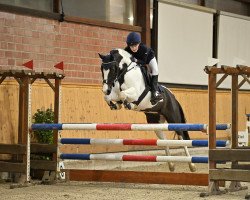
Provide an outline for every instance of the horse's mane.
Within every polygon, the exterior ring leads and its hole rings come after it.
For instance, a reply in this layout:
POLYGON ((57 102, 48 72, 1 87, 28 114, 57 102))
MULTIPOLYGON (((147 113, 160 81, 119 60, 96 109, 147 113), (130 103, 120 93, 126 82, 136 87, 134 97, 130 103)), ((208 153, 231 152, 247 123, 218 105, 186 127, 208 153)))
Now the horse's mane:
POLYGON ((118 50, 119 54, 123 57, 124 61, 128 63, 132 61, 131 60, 132 55, 130 53, 123 49, 119 48, 115 49, 118 50))
POLYGON ((118 50, 120 54, 126 57, 130 58, 132 55, 130 53, 123 49, 119 48, 116 50, 118 50))

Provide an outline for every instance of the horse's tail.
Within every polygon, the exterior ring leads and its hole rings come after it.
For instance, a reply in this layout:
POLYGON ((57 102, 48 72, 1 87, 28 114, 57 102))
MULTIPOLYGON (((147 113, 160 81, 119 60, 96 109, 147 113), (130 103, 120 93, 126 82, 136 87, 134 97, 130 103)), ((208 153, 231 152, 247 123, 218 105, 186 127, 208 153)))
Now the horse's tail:
MULTIPOLYGON (((186 123, 186 119, 182 108, 179 102, 177 101, 180 113, 181 117, 181 123, 186 123)), ((183 139, 186 140, 190 140, 189 134, 188 131, 182 131, 183 133, 183 139)))

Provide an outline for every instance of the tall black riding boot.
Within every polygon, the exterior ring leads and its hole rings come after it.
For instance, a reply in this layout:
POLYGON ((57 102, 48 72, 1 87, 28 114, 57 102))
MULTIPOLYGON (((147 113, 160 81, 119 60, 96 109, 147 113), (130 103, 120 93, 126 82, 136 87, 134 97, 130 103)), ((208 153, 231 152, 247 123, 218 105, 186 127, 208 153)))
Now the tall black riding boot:
POLYGON ((152 90, 151 102, 152 104, 156 104, 159 101, 163 99, 163 97, 161 93, 159 93, 157 83, 158 85, 158 75, 153 75, 151 78, 151 92, 152 90))

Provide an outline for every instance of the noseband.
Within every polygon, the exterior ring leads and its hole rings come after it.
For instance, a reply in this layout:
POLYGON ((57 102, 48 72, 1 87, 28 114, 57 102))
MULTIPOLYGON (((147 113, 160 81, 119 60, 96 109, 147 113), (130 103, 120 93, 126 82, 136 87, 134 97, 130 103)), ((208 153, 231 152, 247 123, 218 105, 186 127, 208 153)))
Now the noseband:
MULTIPOLYGON (((103 61, 102 65, 105 70, 107 70, 111 68, 111 66, 116 66, 116 61, 109 61, 111 62, 109 62, 104 63, 103 61)), ((108 84, 108 80, 104 79, 103 82, 103 84, 108 84)), ((113 84, 112 82, 111 86, 113 84)))

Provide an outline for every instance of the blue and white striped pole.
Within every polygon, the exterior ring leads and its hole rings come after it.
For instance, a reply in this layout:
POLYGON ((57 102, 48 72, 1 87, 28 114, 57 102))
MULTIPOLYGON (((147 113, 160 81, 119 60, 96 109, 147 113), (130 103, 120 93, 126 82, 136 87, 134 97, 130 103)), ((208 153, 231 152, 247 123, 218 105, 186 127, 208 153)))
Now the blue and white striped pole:
MULTIPOLYGON (((127 131, 125 130, 144 131, 154 131, 158 130, 167 131, 202 131, 207 130, 207 125, 205 124, 152 124, 103 124, 89 123, 83 124, 77 123, 73 124, 73 123, 69 124, 65 123, 63 124, 32 124, 31 129, 32 130, 122 130, 127 131)), ((230 128, 231 127, 227 124, 217 124, 216 127, 217 130, 225 130, 230 128)))

